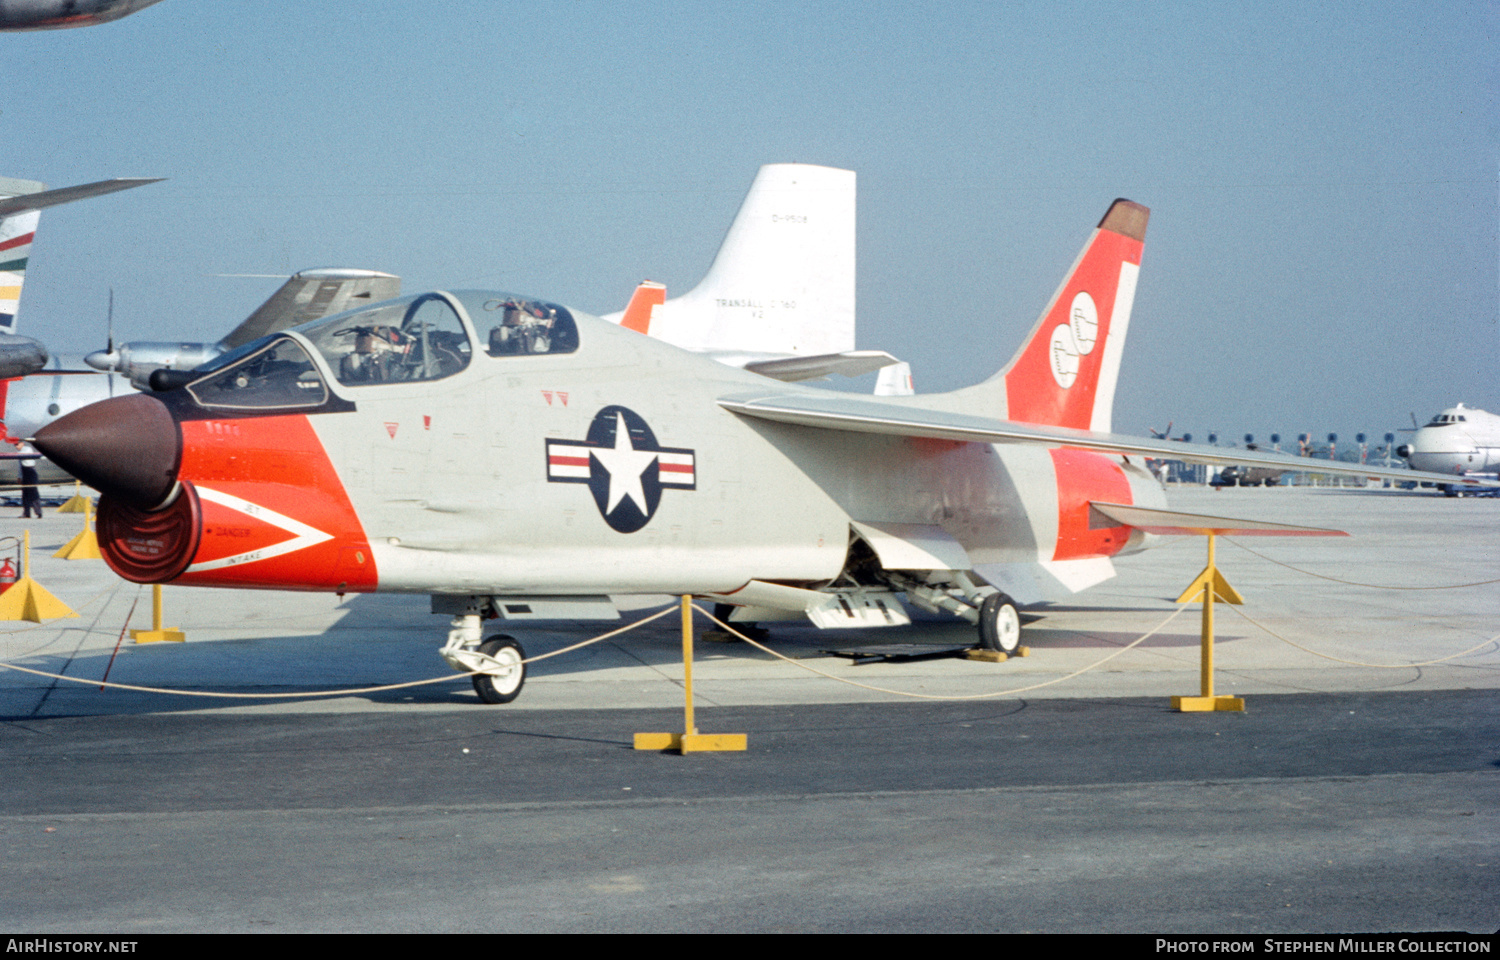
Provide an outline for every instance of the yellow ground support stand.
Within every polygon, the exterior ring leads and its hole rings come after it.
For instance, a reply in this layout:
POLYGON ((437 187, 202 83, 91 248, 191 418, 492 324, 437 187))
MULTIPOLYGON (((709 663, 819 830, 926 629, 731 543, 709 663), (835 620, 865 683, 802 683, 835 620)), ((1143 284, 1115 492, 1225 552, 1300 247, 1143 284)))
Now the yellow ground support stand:
POLYGON ((1196 697, 1177 696, 1172 698, 1173 708, 1181 712, 1244 712, 1244 700, 1238 697, 1214 694, 1213 611, 1215 595, 1223 602, 1235 605, 1242 605, 1244 600, 1227 582, 1215 566, 1215 534, 1210 531, 1207 535, 1207 565, 1176 601, 1178 603, 1202 602, 1200 680, 1201 694, 1196 697))
POLYGON ((131 630, 130 635, 137 644, 159 642, 185 642, 185 633, 179 628, 163 628, 162 586, 155 583, 152 588, 152 630, 131 630))
POLYGON ((56 513, 85 513, 86 509, 92 506, 92 498, 84 496, 81 491, 81 483, 75 480, 75 493, 70 499, 57 508, 56 513))
POLYGON ((691 752, 729 751, 746 751, 748 737, 744 734, 701 734, 694 725, 694 711, 692 689, 693 637, 691 596, 685 594, 681 599, 681 608, 685 698, 685 729, 683 733, 636 733, 633 746, 637 750, 676 750, 683 754, 691 752))
POLYGON ((1104 502, 1090 501, 1090 510, 1103 516, 1106 520, 1133 527, 1145 533, 1166 536, 1207 536, 1207 566, 1178 599, 1176 603, 1202 602, 1201 695, 1197 697, 1173 697, 1173 708, 1183 712, 1202 712, 1211 711, 1242 712, 1245 704, 1241 698, 1230 696, 1215 696, 1213 690, 1213 605, 1215 596, 1224 602, 1240 606, 1244 601, 1217 570, 1215 563, 1215 535, 1254 536, 1349 536, 1342 531, 1249 520, 1242 520, 1104 502))
POLYGON ((24 532, 24 548, 22 570, 22 577, 0 597, 0 621, 26 620, 40 624, 44 619, 77 618, 78 615, 30 577, 30 530, 24 532))
POLYGON ((67 542, 60 550, 55 553, 53 557, 68 560, 103 559, 99 548, 96 534, 92 528, 92 502, 85 498, 83 507, 84 523, 82 531, 67 542))

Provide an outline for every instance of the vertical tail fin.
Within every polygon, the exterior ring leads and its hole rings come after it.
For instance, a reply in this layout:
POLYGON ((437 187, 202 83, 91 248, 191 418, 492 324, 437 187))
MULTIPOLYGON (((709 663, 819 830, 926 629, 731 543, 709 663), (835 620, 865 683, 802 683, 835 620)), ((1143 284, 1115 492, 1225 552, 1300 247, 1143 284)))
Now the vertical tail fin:
POLYGON ((1108 432, 1111 428, 1113 400, 1136 288, 1149 213, 1146 207, 1120 198, 1111 205, 1019 351, 999 374, 982 384, 957 393, 988 412, 1015 421, 1108 432))
MULTIPOLYGON (((774 164, 761 167, 705 278, 688 293, 657 305, 651 315, 650 335, 684 348, 699 351, 802 356, 845 352, 854 348, 855 304, 855 229, 856 175, 853 171, 803 164, 774 164)), ((625 314, 610 314, 605 318, 621 323, 625 314)))
MULTIPOLYGON (((16 333, 16 315, 31 247, 40 214, 37 209, 23 209, 9 215, 0 215, 0 333, 16 333)), ((0 178, 0 197, 9 200, 39 193, 45 189, 45 184, 35 181, 0 178)))
POLYGON ((25 272, 41 209, 159 181, 162 178, 122 178, 46 191, 44 183, 0 177, 0 333, 14 333, 16 314, 25 272))

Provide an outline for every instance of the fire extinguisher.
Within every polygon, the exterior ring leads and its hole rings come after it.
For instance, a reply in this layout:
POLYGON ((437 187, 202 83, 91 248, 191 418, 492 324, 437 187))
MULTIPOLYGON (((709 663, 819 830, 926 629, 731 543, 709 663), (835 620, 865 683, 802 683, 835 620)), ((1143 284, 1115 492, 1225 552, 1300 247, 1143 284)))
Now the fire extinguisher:
POLYGON ((8 556, 0 560, 0 594, 2 594, 15 584, 18 577, 16 565, 8 556))

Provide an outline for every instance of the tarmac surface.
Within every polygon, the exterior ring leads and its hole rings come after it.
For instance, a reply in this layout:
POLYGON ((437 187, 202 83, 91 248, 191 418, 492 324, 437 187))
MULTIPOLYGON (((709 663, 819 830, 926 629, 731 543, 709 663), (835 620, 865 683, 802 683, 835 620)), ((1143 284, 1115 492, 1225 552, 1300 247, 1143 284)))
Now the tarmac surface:
MULTIPOLYGON (((132 628, 149 626, 150 593, 115 578, 100 561, 61 561, 50 556, 83 522, 74 514, 32 521, 34 577, 81 616, 0 631, 0 662, 90 681, 82 684, 0 669, 0 923, 26 933, 225 931, 1074 931, 1268 933, 1446 930, 1492 933, 1500 924, 1500 583, 1458 586, 1499 579, 1500 501, 1383 490, 1187 488, 1168 494, 1173 509, 1345 529, 1353 538, 1221 540, 1218 565, 1256 622, 1217 606, 1216 691, 1247 697, 1246 714, 1175 714, 1168 698, 1199 693, 1198 608, 1172 602, 1204 564, 1203 540, 1188 537, 1118 562, 1119 576, 1064 603, 1028 611, 1030 656, 995 665, 950 658, 856 664, 819 651, 852 643, 968 644, 972 627, 931 619, 901 630, 820 632, 806 625, 769 625, 780 660, 740 644, 698 643, 693 677, 700 730, 749 735, 746 753, 676 755, 631 750, 632 733, 683 728, 679 626, 675 613, 629 634, 534 664, 519 700, 488 708, 435 655, 448 627, 420 598, 165 589, 167 622, 188 632, 186 644, 116 645, 133 604, 132 628), (292 693, 282 700, 216 699, 98 688, 107 668, 110 682, 221 694, 292 693), (442 683, 355 694, 353 690, 438 677, 442 683)), ((535 656, 596 635, 614 624, 507 625, 535 656)), ((4 519, 0 536, 19 535, 23 521, 4 519)))

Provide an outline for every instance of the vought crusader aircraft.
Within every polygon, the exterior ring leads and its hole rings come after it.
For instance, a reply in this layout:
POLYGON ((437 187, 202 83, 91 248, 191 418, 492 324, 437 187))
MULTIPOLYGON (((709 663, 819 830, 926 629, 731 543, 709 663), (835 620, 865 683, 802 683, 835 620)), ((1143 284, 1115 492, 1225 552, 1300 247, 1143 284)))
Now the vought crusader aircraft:
MULTIPOLYGON (((1020 640, 1018 605, 1059 589, 1079 589, 1110 575, 1110 557, 1145 547, 1152 531, 1206 520, 1165 510, 1162 491, 1139 457, 1307 467, 1295 457, 1111 434, 1112 402, 1142 254, 1148 209, 1121 199, 1112 205, 1016 357, 982 384, 946 394, 864 397, 775 381, 549 302, 497 291, 436 291, 364 307, 262 338, 223 355, 179 389, 112 399, 75 412, 38 431, 34 445, 101 492, 98 537, 109 566, 130 581, 272 589, 429 594, 434 612, 454 617, 444 656, 457 668, 483 670, 474 685, 488 703, 512 700, 525 680, 522 649, 507 636, 481 640, 481 619, 615 618, 611 595, 693 594, 744 607, 748 619, 805 616, 824 628, 908 623, 898 592, 914 605, 975 622, 984 645, 1010 651, 1020 640)), ((1412 471, 1320 462, 1319 471, 1412 478, 1412 471)))

